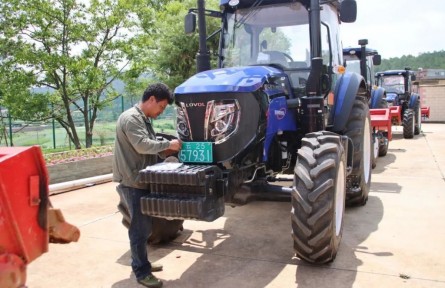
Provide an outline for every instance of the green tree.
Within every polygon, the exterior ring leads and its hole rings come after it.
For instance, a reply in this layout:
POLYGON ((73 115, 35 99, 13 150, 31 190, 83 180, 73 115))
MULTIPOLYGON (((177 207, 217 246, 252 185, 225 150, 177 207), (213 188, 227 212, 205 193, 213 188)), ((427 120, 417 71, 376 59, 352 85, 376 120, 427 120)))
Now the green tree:
MULTIPOLYGON (((184 31, 184 17, 190 8, 196 8, 197 0, 186 0, 184 1, 171 1, 157 11, 155 17, 156 21, 153 27, 156 31, 155 44, 156 49, 149 49, 142 52, 147 54, 147 62, 143 64, 153 68, 154 77, 159 80, 164 82, 173 89, 191 76, 196 73, 196 55, 199 45, 197 32, 187 36, 184 31)), ((211 52, 213 67, 216 62, 219 37, 210 38, 207 44, 211 52)), ((219 29, 220 25, 220 19, 216 18, 207 17, 207 33, 209 34, 219 29)), ((219 10, 217 0, 208 0, 206 3, 206 9, 219 10)), ((138 65, 144 62, 140 61, 138 65)))
POLYGON ((428 52, 420 54, 419 56, 405 55, 400 57, 396 57, 387 59, 383 59, 381 65, 377 67, 378 71, 395 70, 403 69, 407 67, 411 68, 412 70, 416 70, 420 68, 429 69, 445 69, 445 50, 442 51, 428 52))
POLYGON ((111 84, 117 78, 129 78, 139 75, 141 66, 133 65, 134 61, 145 63, 142 59, 146 53, 139 53, 141 47, 155 49, 154 42, 150 40, 156 30, 152 29, 155 9, 162 9, 169 1, 143 0, 11 0, 0 2, 0 48, 1 62, 0 89, 3 93, 3 105, 9 109, 13 117, 38 121, 54 118, 66 131, 74 146, 79 150, 82 146, 73 116, 74 111, 80 114, 85 128, 85 147, 91 147, 94 126, 99 110, 119 95, 111 84), (42 93, 32 93, 32 87, 44 88, 42 93))

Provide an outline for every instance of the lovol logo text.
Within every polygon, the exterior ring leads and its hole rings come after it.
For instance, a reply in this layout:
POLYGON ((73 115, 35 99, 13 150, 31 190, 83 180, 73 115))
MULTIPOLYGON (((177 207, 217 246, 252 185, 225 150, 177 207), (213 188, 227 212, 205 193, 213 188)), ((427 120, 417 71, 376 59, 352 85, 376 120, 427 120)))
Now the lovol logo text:
POLYGON ((199 102, 197 103, 185 103, 185 107, 189 108, 189 107, 193 108, 194 107, 204 107, 206 106, 205 103, 199 102))

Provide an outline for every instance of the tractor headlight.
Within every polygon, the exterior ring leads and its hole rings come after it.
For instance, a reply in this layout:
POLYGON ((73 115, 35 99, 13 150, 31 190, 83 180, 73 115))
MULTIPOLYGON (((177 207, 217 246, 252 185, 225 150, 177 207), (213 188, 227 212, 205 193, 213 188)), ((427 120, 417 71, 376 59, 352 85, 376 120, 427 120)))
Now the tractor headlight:
POLYGON ((184 103, 179 104, 181 105, 180 107, 176 107, 177 123, 177 131, 181 139, 188 140, 186 139, 191 139, 191 135, 190 128, 189 119, 186 108, 184 104, 184 103))
POLYGON ((237 131, 239 123, 240 117, 240 107, 238 102, 235 98, 235 100, 220 100, 216 101, 214 100, 207 102, 206 113, 205 129, 206 133, 205 138, 212 141, 216 144, 221 143, 225 141, 233 134, 237 131))

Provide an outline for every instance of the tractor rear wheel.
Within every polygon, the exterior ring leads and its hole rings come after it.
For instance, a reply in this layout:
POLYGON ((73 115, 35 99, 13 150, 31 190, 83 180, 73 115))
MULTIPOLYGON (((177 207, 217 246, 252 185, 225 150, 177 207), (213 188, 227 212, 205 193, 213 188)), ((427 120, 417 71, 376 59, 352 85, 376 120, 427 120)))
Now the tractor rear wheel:
MULTIPOLYGON (((169 220, 162 218, 152 217, 152 232, 147 241, 150 244, 155 244, 166 243, 171 241, 175 239, 178 235, 179 231, 183 231, 183 220, 169 220)), ((128 229, 130 224, 131 218, 127 205, 123 198, 119 193, 120 198, 120 202, 118 205, 118 209, 122 215, 122 224, 128 229)))
POLYGON ((403 135, 405 139, 410 139, 414 137, 415 131, 415 126, 414 111, 411 109, 406 109, 403 115, 403 135))
POLYGON ((298 152, 298 157, 294 172, 294 183, 291 200, 292 204, 291 217, 294 247, 297 256, 311 263, 321 264, 333 261, 336 256, 342 235, 343 227, 343 219, 345 204, 346 178, 346 157, 339 135, 327 132, 308 133, 302 140, 302 145, 298 152))
POLYGON ((421 111, 420 101, 418 98, 415 103, 413 108, 414 112, 415 123, 414 124, 414 135, 419 135, 421 130, 421 122, 422 118, 421 111))
POLYGON ((355 100, 348 120, 346 126, 345 135, 351 139, 354 147, 352 172, 348 177, 348 187, 346 203, 348 206, 365 205, 367 201, 370 188, 372 164, 372 134, 369 107, 364 97, 357 96, 355 100))

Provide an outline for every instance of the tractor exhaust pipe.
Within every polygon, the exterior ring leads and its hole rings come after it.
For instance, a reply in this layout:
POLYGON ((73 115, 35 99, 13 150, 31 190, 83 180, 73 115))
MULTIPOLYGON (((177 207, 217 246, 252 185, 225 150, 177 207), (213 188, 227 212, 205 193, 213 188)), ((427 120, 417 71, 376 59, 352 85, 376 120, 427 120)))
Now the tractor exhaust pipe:
POLYGON ((207 48, 206 41, 207 36, 206 29, 205 8, 205 4, 204 0, 197 0, 198 18, 199 40, 199 49, 196 57, 197 57, 196 61, 197 67, 197 72, 200 72, 210 70, 210 54, 207 48))
POLYGON ((367 74, 367 69, 366 60, 367 62, 366 53, 366 45, 368 44, 368 40, 366 39, 362 39, 358 42, 361 47, 361 51, 360 64, 361 75, 363 76, 366 83, 367 83, 368 79, 367 74))

